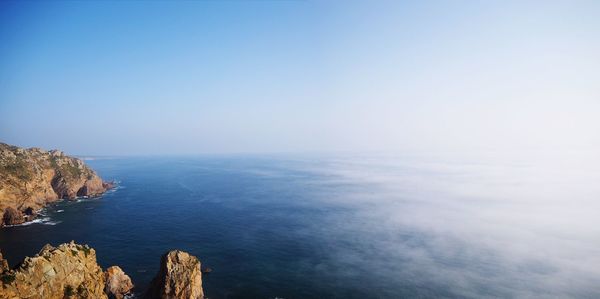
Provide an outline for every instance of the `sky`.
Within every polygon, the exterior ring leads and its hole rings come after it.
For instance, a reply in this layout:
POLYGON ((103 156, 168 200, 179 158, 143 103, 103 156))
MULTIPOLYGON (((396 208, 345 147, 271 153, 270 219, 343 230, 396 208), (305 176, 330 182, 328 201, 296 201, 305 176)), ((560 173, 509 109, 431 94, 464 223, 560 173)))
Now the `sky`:
POLYGON ((600 151, 600 1, 149 1, 46 1, 0 2, 0 141, 26 147, 58 148, 79 155, 167 155, 172 154, 370 151, 440 151, 579 150, 600 151))

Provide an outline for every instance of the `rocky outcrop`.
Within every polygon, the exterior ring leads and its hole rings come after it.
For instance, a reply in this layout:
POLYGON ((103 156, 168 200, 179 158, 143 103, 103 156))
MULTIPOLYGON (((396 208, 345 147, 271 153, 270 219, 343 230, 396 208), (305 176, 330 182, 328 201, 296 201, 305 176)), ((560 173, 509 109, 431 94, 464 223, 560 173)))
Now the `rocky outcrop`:
POLYGON ((126 295, 130 293, 134 286, 129 276, 125 274, 121 268, 117 266, 112 266, 107 269, 105 273, 105 279, 106 283, 105 287, 105 291, 109 298, 122 299, 126 295))
POLYGON ((0 275, 2 286, 0 290, 0 298, 4 299, 13 298, 50 299, 57 298, 108 298, 104 291, 105 284, 103 271, 97 263, 95 251, 86 245, 79 245, 72 242, 55 247, 47 245, 34 257, 27 257, 16 269, 5 271, 0 275))
MULTIPOLYGON (((117 266, 109 267, 104 273, 97 263, 95 250, 85 245, 81 245, 71 242, 54 247, 47 244, 35 257, 28 257, 14 269, 10 269, 0 253, 0 299, 10 299, 23 298, 34 299, 95 298, 103 299, 112 298, 122 299, 133 290, 133 284, 130 278, 117 266)), ((160 269, 149 289, 145 293, 145 298, 158 299, 204 299, 200 262, 196 257, 184 252, 175 250, 169 252, 162 257, 160 269)))
POLYGON ((160 269, 158 273, 151 283, 151 287, 146 293, 145 298, 176 299, 200 299, 204 298, 202 283, 201 263, 196 257, 181 251, 175 250, 169 252, 162 257, 160 269))
POLYGON ((12 207, 7 207, 4 212, 3 215, 2 219, 2 223, 6 225, 13 225, 21 223, 24 221, 24 217, 21 212, 17 210, 12 207))
POLYGON ((2 254, 0 251, 0 273, 4 273, 6 271, 10 270, 8 263, 8 261, 4 259, 2 254))
POLYGON ((0 214, 2 218, 0 226, 17 224, 33 219, 36 211, 43 207, 48 203, 63 199, 73 199, 79 196, 98 196, 113 186, 109 183, 103 182, 101 178, 78 158, 70 157, 58 150, 48 151, 37 148, 25 149, 3 143, 0 143, 0 214))

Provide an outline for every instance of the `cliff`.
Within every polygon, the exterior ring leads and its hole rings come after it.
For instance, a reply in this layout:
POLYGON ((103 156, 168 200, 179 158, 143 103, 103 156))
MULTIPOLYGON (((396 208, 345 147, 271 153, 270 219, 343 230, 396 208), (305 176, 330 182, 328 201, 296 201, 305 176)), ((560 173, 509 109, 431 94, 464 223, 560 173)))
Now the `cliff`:
MULTIPOLYGON (((78 245, 73 242, 55 247, 47 245, 34 257, 27 257, 19 266, 10 270, 0 254, 0 299, 14 299, 18 298, 39 299, 87 298, 114 298, 121 299, 131 292, 133 285, 129 277, 117 266, 109 267, 104 273, 97 263, 95 250, 85 245, 78 245)), ((145 293, 145 298, 156 299, 204 299, 202 286, 200 262, 196 257, 181 251, 170 251, 162 257, 160 269, 151 286, 145 293)))
POLYGON ((113 186, 109 183, 103 182, 99 176, 80 159, 68 156, 57 150, 47 151, 37 148, 25 149, 3 143, 0 143, 0 214, 2 218, 0 226, 18 224, 35 218, 35 212, 49 203, 62 199, 73 199, 79 196, 98 196, 113 186))

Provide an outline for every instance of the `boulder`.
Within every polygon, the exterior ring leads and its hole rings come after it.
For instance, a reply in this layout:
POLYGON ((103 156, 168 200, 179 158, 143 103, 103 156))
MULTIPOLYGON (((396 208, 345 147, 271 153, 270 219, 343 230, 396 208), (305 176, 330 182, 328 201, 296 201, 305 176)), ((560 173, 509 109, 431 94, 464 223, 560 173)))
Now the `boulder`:
POLYGON ((130 293, 134 286, 129 276, 125 274, 121 268, 117 266, 112 266, 107 269, 104 274, 106 282, 105 288, 105 292, 109 298, 122 299, 128 294, 130 293))

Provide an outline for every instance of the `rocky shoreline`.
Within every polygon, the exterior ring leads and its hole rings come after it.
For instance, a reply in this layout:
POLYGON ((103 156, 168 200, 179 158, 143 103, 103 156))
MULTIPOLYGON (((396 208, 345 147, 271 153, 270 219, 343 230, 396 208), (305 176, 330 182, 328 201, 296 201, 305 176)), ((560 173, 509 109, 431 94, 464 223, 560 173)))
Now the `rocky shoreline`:
POLYGON ((103 181, 97 174, 80 159, 66 155, 58 150, 47 151, 39 148, 33 148, 25 149, 0 142, 0 216, 0 227, 16 225, 34 220, 41 209, 50 203, 65 199, 74 200, 80 197, 96 197, 115 187, 114 182, 103 181))
MULTIPOLYGON (((38 148, 25 149, 0 142, 0 227, 19 225, 35 220, 38 215, 48 204, 62 200, 72 200, 96 197, 115 187, 115 183, 104 181, 80 159, 68 156, 57 150, 48 151, 38 148)), ((26 298, 30 299, 89 298, 110 298, 121 299, 133 294, 134 285, 129 276, 119 266, 111 266, 104 271, 97 263, 95 250, 86 245, 77 244, 73 241, 56 247, 46 244, 35 257, 27 257, 14 268, 10 268, 8 262, 0 255, 0 299, 26 298)), ((160 269, 147 290, 134 292, 146 299, 203 299, 201 262, 194 256, 180 250, 174 250, 163 254, 160 263, 160 269)))
MULTIPOLYGON (((97 263, 95 250, 86 245, 77 244, 73 241, 54 247, 48 244, 44 246, 38 254, 33 257, 26 257, 16 268, 10 269, 0 253, 0 299, 28 298, 33 299, 92 298, 106 299, 110 298, 121 299, 133 293, 134 284, 119 266, 112 266, 104 271, 97 263)), ((202 278, 201 263, 198 258, 183 251, 173 250, 163 255, 160 262, 160 268, 148 289, 142 292, 136 291, 142 298, 149 299, 204 299, 204 292, 202 286, 202 278)))

